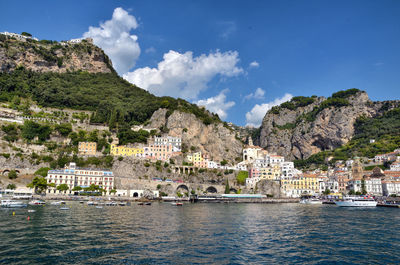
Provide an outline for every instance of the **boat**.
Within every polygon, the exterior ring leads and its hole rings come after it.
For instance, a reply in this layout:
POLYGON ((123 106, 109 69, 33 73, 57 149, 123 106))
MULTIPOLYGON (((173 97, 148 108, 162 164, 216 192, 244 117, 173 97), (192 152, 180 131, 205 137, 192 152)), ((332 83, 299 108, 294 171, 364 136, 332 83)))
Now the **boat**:
POLYGON ((303 204, 310 204, 314 205, 318 204, 322 204, 322 201, 317 198, 305 198, 301 200, 300 203, 303 204))
POLYGON ((151 202, 147 202, 143 205, 151 205, 151 202))
POLYGON ((144 205, 144 203, 143 202, 139 202, 138 205, 144 205))
POLYGON ((66 204, 66 202, 64 201, 55 201, 57 202, 52 202, 49 204, 54 205, 59 205, 66 204))
POLYGON ((172 202, 171 205, 176 206, 183 206, 183 203, 176 202, 172 202))
POLYGON ((67 207, 61 207, 60 210, 69 210, 71 208, 67 207))
POLYGON ((354 197, 349 196, 347 197, 343 198, 345 199, 339 201, 335 201, 336 205, 337 205, 341 207, 376 207, 377 205, 377 203, 373 198, 369 197, 360 197, 352 196, 354 197))
POLYGON ((35 200, 31 201, 27 204, 32 205, 44 205, 47 203, 45 201, 39 200, 35 200))
POLYGON ((125 206, 128 204, 125 202, 119 202, 118 205, 121 206, 125 206))
POLYGON ((36 212, 36 210, 30 209, 27 211, 30 213, 36 212))
POLYGON ((104 208, 102 207, 104 206, 95 206, 95 208, 100 209, 104 208))
POLYGON ((105 206, 117 206, 118 204, 116 202, 112 201, 110 202, 105 202, 105 206))
POLYGON ((88 201, 87 204, 89 206, 93 206, 98 205, 98 202, 90 201, 88 201))
POLYGON ((8 208, 18 208, 27 207, 27 204, 21 201, 11 200, 2 200, 1 203, 1 207, 8 208))

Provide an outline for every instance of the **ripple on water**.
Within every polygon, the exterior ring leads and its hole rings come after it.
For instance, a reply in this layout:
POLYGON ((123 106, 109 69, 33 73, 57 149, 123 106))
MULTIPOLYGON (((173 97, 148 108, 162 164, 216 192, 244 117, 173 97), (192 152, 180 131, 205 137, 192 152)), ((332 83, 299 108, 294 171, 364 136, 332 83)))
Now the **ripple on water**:
POLYGON ((400 227, 400 211, 396 209, 379 208, 367 209, 347 209, 334 206, 309 206, 294 204, 196 204, 173 207, 168 204, 155 203, 151 206, 107 207, 100 209, 75 203, 69 203, 70 211, 61 211, 55 206, 36 207, 36 213, 29 213, 31 220, 27 221, 27 209, 17 209, 14 217, 11 210, 0 209, 0 263, 25 264, 177 264, 291 264, 295 263, 310 264, 399 264, 400 236, 397 232, 400 227))

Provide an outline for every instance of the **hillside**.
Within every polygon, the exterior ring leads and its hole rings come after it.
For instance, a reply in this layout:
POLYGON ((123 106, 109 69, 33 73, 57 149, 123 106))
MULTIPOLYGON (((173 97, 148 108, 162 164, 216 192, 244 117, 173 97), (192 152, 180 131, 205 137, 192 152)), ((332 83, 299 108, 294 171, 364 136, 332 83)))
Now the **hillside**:
POLYGON ((330 151, 325 151, 315 154, 304 160, 296 160, 295 163, 297 167, 308 167, 312 165, 316 166, 327 165, 328 161, 331 165, 337 161, 350 159, 356 156, 371 158, 378 154, 388 153, 400 147, 400 108, 398 107, 388 110, 384 110, 392 104, 390 103, 385 103, 377 116, 370 118, 363 116, 359 117, 354 124, 355 134, 349 142, 342 146, 330 151), (372 142, 369 140, 375 140, 372 142))
MULTIPOLYGON (((327 98, 314 96, 312 97, 295 97, 290 101, 273 108, 265 115, 260 130, 260 136, 259 141, 261 146, 272 152, 276 152, 289 158, 304 160, 320 152, 326 151, 330 151, 347 144, 357 135, 363 135, 358 133, 361 129, 361 121, 367 121, 383 115, 389 110, 399 105, 399 101, 377 102, 372 102, 366 93, 357 89, 350 89, 345 91, 340 91, 327 98)), ((372 135, 364 134, 364 141, 372 135)), ((363 131, 370 127, 369 125, 365 125, 363 131)))
POLYGON ((113 128, 126 124, 130 125, 141 124, 147 121, 156 110, 162 107, 169 109, 171 114, 174 110, 192 113, 206 124, 221 122, 218 116, 210 113, 203 109, 184 100, 167 97, 157 97, 129 83, 118 76, 112 67, 112 63, 100 48, 85 40, 77 44, 62 45, 57 42, 51 41, 19 40, 0 34, 0 101, 10 101, 15 97, 29 98, 44 107, 67 108, 94 111, 90 122, 106 124, 113 128))

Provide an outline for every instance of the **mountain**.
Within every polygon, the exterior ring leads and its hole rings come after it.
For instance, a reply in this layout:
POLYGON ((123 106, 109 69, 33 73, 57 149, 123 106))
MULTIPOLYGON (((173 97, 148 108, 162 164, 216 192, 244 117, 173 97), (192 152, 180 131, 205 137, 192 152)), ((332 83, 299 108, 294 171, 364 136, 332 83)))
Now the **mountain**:
POLYGON ((159 134, 168 133, 181 136, 187 149, 206 152, 217 161, 227 159, 232 162, 240 156, 242 145, 241 140, 236 137, 236 132, 228 124, 221 121, 217 114, 211 113, 205 109, 182 99, 169 97, 157 97, 119 77, 113 68, 112 63, 105 53, 89 39, 73 42, 61 42, 13 37, 0 34, 0 102, 8 102, 29 117, 32 111, 28 106, 37 104, 41 107, 48 107, 59 109, 86 110, 90 115, 90 123, 96 125, 107 125, 118 139, 120 144, 126 144, 145 141, 149 134, 144 131, 132 131, 131 127, 139 125, 153 129, 159 134))
POLYGON ((91 118, 91 122, 106 124, 113 128, 127 124, 132 125, 141 124, 149 120, 154 112, 160 108, 167 108, 171 113, 175 110, 192 113, 206 124, 217 123, 221 122, 218 115, 210 113, 199 107, 184 100, 167 97, 157 97, 119 77, 113 68, 110 60, 99 47, 95 46, 89 39, 75 43, 50 41, 44 40, 38 41, 31 39, 20 39, 0 34, 0 101, 11 101, 15 97, 31 98, 43 107, 66 108, 81 110, 89 110, 94 112, 91 118))
MULTIPOLYGON (((260 130, 260 135, 257 141, 269 151, 283 155, 290 159, 294 159, 305 160, 321 152, 332 151, 349 143, 354 137, 358 135, 362 121, 368 123, 385 115, 391 110, 399 106, 399 101, 373 102, 370 100, 366 92, 355 89, 336 92, 331 97, 327 98, 314 96, 310 97, 294 97, 291 101, 272 108, 264 117, 260 130)), ((374 137, 365 133, 365 137, 374 137)), ((352 153, 347 155, 351 157, 352 153)))

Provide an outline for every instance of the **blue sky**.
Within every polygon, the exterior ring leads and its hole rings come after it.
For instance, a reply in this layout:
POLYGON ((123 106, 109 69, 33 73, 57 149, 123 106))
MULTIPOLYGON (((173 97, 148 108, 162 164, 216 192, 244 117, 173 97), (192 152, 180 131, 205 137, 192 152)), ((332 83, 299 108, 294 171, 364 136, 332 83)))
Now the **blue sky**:
POLYGON ((19 32, 26 31, 41 39, 64 40, 89 36, 110 55, 120 75, 157 95, 179 96, 202 105, 219 114, 224 119, 240 125, 252 124, 258 125, 268 108, 298 95, 308 96, 315 95, 328 96, 339 90, 356 87, 367 91, 372 100, 400 99, 400 1, 248 1, 98 1, 0 1, 0 31, 19 32))

